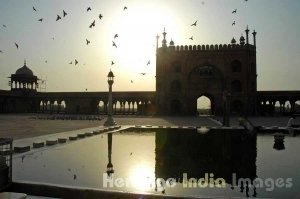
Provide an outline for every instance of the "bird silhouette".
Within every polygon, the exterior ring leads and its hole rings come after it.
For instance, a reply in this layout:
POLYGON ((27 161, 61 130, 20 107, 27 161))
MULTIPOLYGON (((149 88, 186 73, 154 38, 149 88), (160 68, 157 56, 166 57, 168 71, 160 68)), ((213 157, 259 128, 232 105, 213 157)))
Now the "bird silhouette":
POLYGON ((47 59, 46 61, 45 59, 45 63, 48 63, 47 59))
POLYGON ((99 14, 99 19, 102 19, 103 15, 102 17, 102 14, 99 14))
POLYGON ((61 18, 58 14, 56 20, 57 21, 61 19, 61 18))
POLYGON ((0 49, 0 53, 3 53, 2 49, 1 51, 0 49))
POLYGON ((37 11, 35 7, 34 6, 32 7, 34 11, 37 11))
POLYGON ((192 36, 188 39, 193 40, 193 36, 192 36))
POLYGON ((87 46, 90 42, 87 38, 86 40, 86 44, 87 46))
POLYGON ((89 28, 91 28, 95 26, 95 20, 90 24, 89 28))
POLYGON ((88 7, 87 10, 88 11, 86 12, 91 11, 91 7, 88 7))
POLYGON ((71 62, 68 63, 71 64, 72 64, 72 60, 71 62))
POLYGON ((118 34, 115 34, 114 37, 115 40, 118 36, 118 34))
POLYGON ((197 20, 192 24, 190 25, 192 26, 196 26, 197 24, 197 20))
POLYGON ((133 80, 131 80, 131 83, 133 83, 133 80))
POLYGON ((37 20, 41 22, 43 21, 43 18, 41 18, 39 19, 37 20))
POLYGON ((132 152, 129 154, 132 155, 132 152))
POLYGON ((142 75, 146 75, 146 73, 139 73, 142 75))
POLYGON ((232 23, 232 26, 236 24, 235 21, 232 23))
POLYGON ((18 50, 19 46, 16 42, 15 44, 15 45, 18 50))
POLYGON ((232 11, 232 14, 237 12, 237 9, 236 9, 232 11))
POLYGON ((127 10, 127 6, 124 6, 123 10, 127 10))
POLYGON ((115 64, 113 63, 115 62, 111 61, 111 66, 115 64))
POLYGON ((78 62, 75 58, 75 65, 79 64, 78 63, 78 62))
POLYGON ((7 26, 3 24, 3 28, 4 26, 6 29, 7 26))
POLYGON ((74 174, 73 179, 75 180, 77 178, 76 174, 74 174))
POLYGON ((115 46, 117 49, 117 46, 114 41, 111 42, 113 42, 112 46, 115 46))
POLYGON ((148 60, 147 65, 151 64, 150 63, 150 60, 148 60))
POLYGON ((52 41, 53 40, 56 38, 52 37, 52 41))
POLYGON ((64 18, 67 14, 63 9, 63 16, 64 18))

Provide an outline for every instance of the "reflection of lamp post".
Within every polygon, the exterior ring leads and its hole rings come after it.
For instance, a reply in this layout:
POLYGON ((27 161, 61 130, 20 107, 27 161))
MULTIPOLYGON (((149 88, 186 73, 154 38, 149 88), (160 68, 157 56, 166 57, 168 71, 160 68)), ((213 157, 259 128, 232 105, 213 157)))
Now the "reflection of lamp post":
POLYGON ((112 133, 110 133, 107 135, 108 147, 108 157, 107 172, 106 170, 107 176, 111 177, 110 176, 114 173, 113 165, 111 161, 112 149, 112 133))
POLYGON ((108 115, 107 119, 104 124, 104 126, 111 126, 116 125, 116 123, 112 117, 112 85, 114 82, 114 75, 112 71, 110 69, 110 73, 109 71, 107 78, 108 77, 109 90, 108 105, 108 115))

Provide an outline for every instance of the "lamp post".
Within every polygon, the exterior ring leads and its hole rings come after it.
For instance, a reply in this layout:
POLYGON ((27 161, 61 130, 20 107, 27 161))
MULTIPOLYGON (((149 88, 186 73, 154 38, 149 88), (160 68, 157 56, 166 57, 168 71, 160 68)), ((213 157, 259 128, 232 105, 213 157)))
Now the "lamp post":
POLYGON ((109 90, 108 103, 108 115, 107 119, 104 124, 104 126, 111 126, 116 125, 116 123, 113 118, 112 115, 112 85, 114 82, 114 75, 112 71, 110 69, 110 73, 109 71, 107 78, 108 76, 108 81, 107 81, 109 86, 109 90))

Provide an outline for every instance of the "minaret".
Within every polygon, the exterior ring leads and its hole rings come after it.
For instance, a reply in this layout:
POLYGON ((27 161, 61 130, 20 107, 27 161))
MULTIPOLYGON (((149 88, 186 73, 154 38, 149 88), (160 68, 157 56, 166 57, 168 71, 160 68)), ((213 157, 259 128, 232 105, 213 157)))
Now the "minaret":
POLYGON ((166 35, 167 33, 165 31, 165 27, 164 29, 163 35, 164 39, 162 41, 162 47, 167 47, 166 35))
POLYGON ((254 47, 255 45, 256 47, 256 36, 257 32, 254 30, 252 34, 253 34, 254 47))
POLYGON ((158 49, 158 45, 159 35, 157 33, 156 40, 156 49, 158 49))
POLYGON ((246 44, 249 44, 249 33, 248 24, 247 27, 245 31, 246 33, 246 44))

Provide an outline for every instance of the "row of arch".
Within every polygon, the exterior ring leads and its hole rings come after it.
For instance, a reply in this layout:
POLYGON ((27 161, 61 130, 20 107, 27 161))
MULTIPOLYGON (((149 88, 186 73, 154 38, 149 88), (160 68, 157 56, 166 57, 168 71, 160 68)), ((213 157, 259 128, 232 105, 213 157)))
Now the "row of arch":
POLYGON ((260 100, 259 103, 260 113, 263 114, 274 114, 278 113, 283 114, 289 113, 300 112, 300 99, 296 100, 291 100, 285 99, 287 100, 260 100))
MULTIPOLYGON (((150 109, 153 105, 153 101, 149 100, 125 101, 117 100, 113 102, 113 114, 147 114, 149 107, 150 109)), ((65 100, 41 100, 39 104, 39 112, 42 113, 53 113, 57 114, 66 113, 80 113, 83 111, 82 108, 83 107, 81 104, 77 104, 75 108, 75 110, 70 110, 70 106, 68 104, 65 100)), ((103 100, 100 100, 95 103, 91 102, 90 105, 91 108, 90 111, 91 114, 107 114, 108 112, 108 102, 103 100)))

